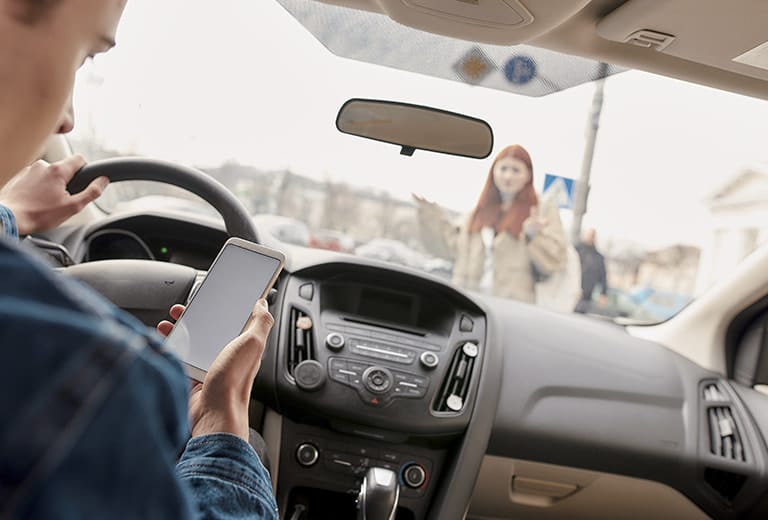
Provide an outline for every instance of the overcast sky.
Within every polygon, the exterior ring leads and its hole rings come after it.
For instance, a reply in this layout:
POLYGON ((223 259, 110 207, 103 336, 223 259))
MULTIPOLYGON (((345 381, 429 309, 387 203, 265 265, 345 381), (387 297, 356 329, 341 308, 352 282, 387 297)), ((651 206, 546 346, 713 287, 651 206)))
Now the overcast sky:
MULTIPOLYGON (((273 0, 130 0, 118 37, 118 48, 80 72, 76 91, 77 139, 96 137, 100 145, 130 153, 159 157, 200 166, 215 166, 231 160, 265 169, 289 168, 299 174, 383 189, 405 199, 413 191, 454 209, 468 211, 474 204, 493 158, 479 161, 418 152, 411 158, 402 157, 394 147, 337 133, 333 122, 341 104, 351 97, 381 98, 429 105, 486 119, 495 130, 495 153, 507 144, 522 143, 533 157, 537 187, 542 185, 545 172, 578 178, 582 161, 586 124, 595 85, 587 84, 541 98, 531 98, 351 61, 334 56, 273 0)), ((708 235, 704 197, 747 164, 768 160, 768 103, 643 73, 627 71, 606 81, 605 102, 592 173, 592 189, 587 223, 598 228, 602 236, 630 240, 652 247, 679 242, 701 244, 708 235)))

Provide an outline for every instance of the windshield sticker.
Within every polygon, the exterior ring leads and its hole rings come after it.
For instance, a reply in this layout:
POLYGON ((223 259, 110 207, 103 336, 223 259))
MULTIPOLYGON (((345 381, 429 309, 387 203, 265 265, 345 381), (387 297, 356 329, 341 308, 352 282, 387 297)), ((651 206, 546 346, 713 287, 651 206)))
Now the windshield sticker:
POLYGON ((487 56, 479 47, 474 47, 469 51, 453 66, 456 72, 463 81, 472 84, 478 84, 484 79, 493 71, 497 69, 496 64, 491 60, 487 56))
POLYGON ((508 60, 504 68, 504 75, 510 83, 517 85, 525 85, 535 78, 537 72, 536 63, 530 58, 526 56, 516 56, 508 60))

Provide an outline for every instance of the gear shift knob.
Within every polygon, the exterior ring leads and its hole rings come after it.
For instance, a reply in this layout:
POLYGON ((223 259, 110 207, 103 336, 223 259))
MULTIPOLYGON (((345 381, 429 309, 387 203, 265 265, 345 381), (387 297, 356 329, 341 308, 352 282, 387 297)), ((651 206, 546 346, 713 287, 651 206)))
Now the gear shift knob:
POLYGON ((392 471, 384 468, 373 467, 369 468, 363 481, 358 499, 358 520, 394 520, 399 497, 399 487, 396 474, 392 471))

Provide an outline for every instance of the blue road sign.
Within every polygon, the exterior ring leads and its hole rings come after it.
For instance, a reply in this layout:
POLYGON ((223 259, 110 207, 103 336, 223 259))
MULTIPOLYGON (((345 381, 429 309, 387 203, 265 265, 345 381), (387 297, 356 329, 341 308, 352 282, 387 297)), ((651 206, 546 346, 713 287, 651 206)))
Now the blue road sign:
POLYGON ((550 174, 545 175, 543 192, 545 197, 552 198, 560 208, 569 209, 573 209, 575 187, 575 183, 574 179, 550 174))

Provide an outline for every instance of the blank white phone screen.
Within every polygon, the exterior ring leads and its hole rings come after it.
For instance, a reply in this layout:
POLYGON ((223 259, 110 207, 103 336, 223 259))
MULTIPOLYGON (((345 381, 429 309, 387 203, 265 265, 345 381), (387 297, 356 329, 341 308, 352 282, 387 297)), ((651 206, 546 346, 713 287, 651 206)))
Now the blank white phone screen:
POLYGON ((272 278, 280 263, 277 259, 230 244, 226 246, 216 262, 209 272, 181 318, 177 323, 166 341, 166 346, 185 362, 204 371, 208 371, 212 363, 225 345, 238 336, 249 318, 255 304, 272 278))

